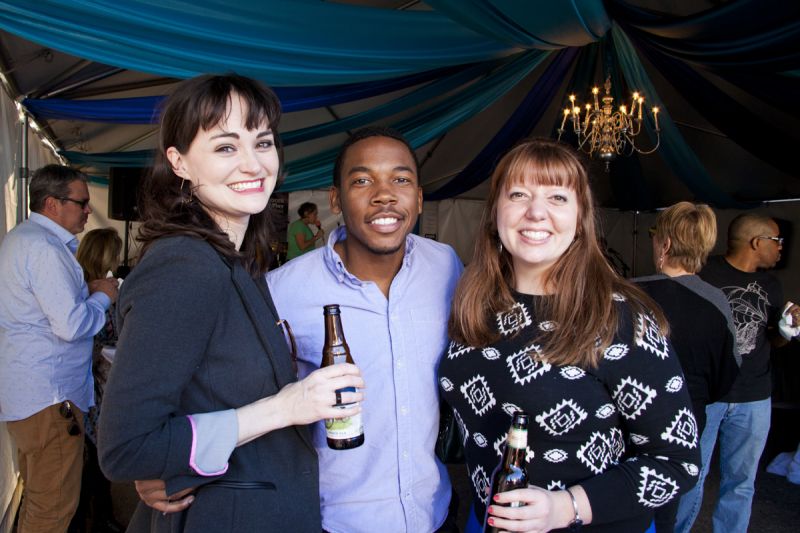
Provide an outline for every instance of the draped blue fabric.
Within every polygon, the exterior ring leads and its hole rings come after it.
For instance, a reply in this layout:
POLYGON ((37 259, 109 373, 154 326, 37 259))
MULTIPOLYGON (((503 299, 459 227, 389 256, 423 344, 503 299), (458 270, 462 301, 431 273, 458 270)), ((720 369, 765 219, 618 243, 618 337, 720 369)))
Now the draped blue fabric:
MULTIPOLYGON (((415 114, 392 125, 404 133, 414 147, 421 146, 489 106, 531 72, 548 56, 547 52, 533 50, 521 54, 489 75, 455 94, 449 95, 445 100, 423 109, 415 114)), ((331 149, 287 164, 288 177, 281 190, 286 191, 320 187, 330 184, 331 178, 330 173, 337 150, 331 149)), ((65 151, 60 153, 74 164, 98 167, 123 166, 147 166, 153 157, 153 150, 86 154, 81 152, 65 151)))
POLYGON ((447 183, 435 191, 425 196, 426 200, 439 200, 452 197, 466 192, 489 178, 500 156, 512 148, 515 144, 529 135, 549 106, 578 52, 578 48, 570 48, 561 51, 548 66, 520 104, 503 126, 480 153, 457 175, 447 183))
POLYGON ((426 3, 435 9, 476 32, 514 47, 556 49, 571 46, 582 46, 595 41, 604 35, 610 27, 610 21, 606 13, 602 0, 575 0, 551 2, 522 2, 515 0, 427 0, 426 3))
MULTIPOLYGON (((637 87, 649 96, 651 103, 660 107, 659 124, 662 132, 661 139, 661 146, 658 152, 672 171, 695 195, 697 199, 720 207, 742 207, 746 205, 734 199, 722 189, 712 178, 694 152, 687 144, 666 110, 626 35, 614 23, 611 33, 623 73, 629 85, 637 87)), ((648 134, 655 129, 651 117, 647 115, 648 134)))
MULTIPOLYGON (((330 86, 310 87, 278 87, 273 89, 281 101, 281 106, 284 113, 292 112, 339 104, 400 90, 447 76, 457 76, 459 72, 467 69, 483 71, 497 64, 495 61, 444 68, 386 80, 330 86)), ((22 104, 38 118, 131 124, 154 124, 158 122, 158 107, 166 97, 162 96, 113 99, 74 100, 53 98, 47 99, 25 98, 22 104)))
POLYGON ((732 140, 749 152, 791 176, 795 174, 797 166, 793 148, 800 142, 800 135, 796 132, 784 130, 780 124, 769 121, 750 107, 743 105, 708 81, 685 62, 678 61, 642 43, 640 47, 654 65, 680 92, 695 109, 702 110, 704 118, 732 140))
MULTIPOLYGON (((322 137, 328 135, 356 129, 365 125, 378 122, 385 118, 426 103, 473 80, 478 76, 486 73, 489 69, 487 63, 481 63, 434 81, 420 88, 386 103, 341 119, 315 125, 281 134, 281 140, 286 146, 322 137)), ((537 51, 533 54, 540 54, 545 53, 537 51)))
POLYGON ((390 10, 308 0, 231 2, 223 0, 122 0, 115 2, 39 0, 0 1, 0 27, 25 38, 93 61, 169 77, 186 78, 203 73, 232 71, 262 80, 273 86, 329 85, 383 79, 448 66, 496 58, 514 52, 508 45, 484 37, 436 12, 390 10))
MULTIPOLYGON (((522 54, 511 62, 508 66, 475 83, 464 90, 410 117, 390 124, 395 128, 402 132, 413 147, 417 148, 438 137, 478 113, 486 109, 535 69, 550 54, 532 50, 522 54)), ((339 149, 331 149, 300 160, 288 162, 287 167, 288 176, 280 190, 289 191, 323 187, 331 184, 333 163, 339 149)))
POLYGON ((653 13, 620 0, 608 0, 606 4, 609 14, 620 24, 646 35, 650 45, 671 56, 709 68, 732 69, 746 67, 762 70, 777 71, 800 68, 800 3, 781 0, 735 0, 690 17, 673 17, 653 13))
MULTIPOLYGON (((559 50, 516 112, 460 174, 429 197, 442 198, 462 193, 486 178, 498 157, 533 129, 553 99, 565 99, 559 88, 572 60, 580 58, 568 87, 581 93, 595 81, 598 60, 611 72, 615 101, 630 87, 646 92, 649 102, 661 105, 662 145, 657 154, 698 199, 720 206, 742 206, 721 188, 722 175, 711 177, 682 137, 660 101, 632 43, 643 53, 685 100, 738 145, 787 174, 796 176, 792 162, 784 157, 800 139, 792 126, 800 116, 795 100, 800 91, 800 3, 783 0, 731 0, 691 16, 666 15, 618 0, 425 0, 434 11, 382 9, 314 0, 254 0, 239 3, 226 0, 119 0, 115 2, 88 0, 0 0, 0 28, 48 47, 108 65, 178 78, 209 72, 235 72, 263 80, 277 90, 285 112, 313 109, 411 89, 393 100, 335 120, 283 133, 285 145, 318 139, 375 122, 392 122, 419 148, 488 107, 541 64, 552 50, 559 50), (744 97, 759 99, 783 120, 770 121, 747 107, 744 97), (738 87, 736 92, 724 91, 726 82, 738 87), (611 38, 598 43, 612 26, 611 38)), ((137 124, 154 123, 161 96, 110 100, 25 99, 24 104, 37 118, 137 124)), ((659 204, 636 158, 615 161, 610 175, 618 204, 639 209, 659 204)), ((334 148, 286 164, 289 174, 283 190, 304 189, 329 185, 334 148)), ((152 157, 152 151, 88 154, 68 151, 62 153, 73 163, 101 170, 110 166, 146 166, 152 157)))

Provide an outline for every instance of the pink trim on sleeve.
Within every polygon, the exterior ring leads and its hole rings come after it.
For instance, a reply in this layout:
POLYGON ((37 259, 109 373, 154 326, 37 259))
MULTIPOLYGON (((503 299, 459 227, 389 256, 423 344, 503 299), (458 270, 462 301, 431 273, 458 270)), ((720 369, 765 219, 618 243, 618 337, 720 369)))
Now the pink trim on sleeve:
POLYGON ((192 429, 192 442, 190 454, 189 465, 198 475, 209 477, 222 475, 227 471, 229 466, 227 463, 223 469, 215 472, 206 472, 196 464, 195 458, 197 439, 197 431, 195 421, 191 415, 186 415, 189 421, 192 429))

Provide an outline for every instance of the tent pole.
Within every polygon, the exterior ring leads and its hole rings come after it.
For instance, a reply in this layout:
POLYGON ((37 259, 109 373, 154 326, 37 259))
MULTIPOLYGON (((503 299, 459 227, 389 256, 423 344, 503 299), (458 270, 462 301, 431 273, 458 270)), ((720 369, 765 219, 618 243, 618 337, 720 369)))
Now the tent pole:
POLYGON ((637 249, 638 227, 638 221, 639 211, 634 209, 633 214, 633 223, 632 238, 633 242, 632 255, 632 277, 636 278, 637 272, 637 249))
POLYGON ((18 184, 17 199, 18 197, 16 222, 19 224, 28 218, 28 137, 29 125, 28 116, 25 112, 19 124, 20 135, 19 158, 19 166, 17 170, 18 184))

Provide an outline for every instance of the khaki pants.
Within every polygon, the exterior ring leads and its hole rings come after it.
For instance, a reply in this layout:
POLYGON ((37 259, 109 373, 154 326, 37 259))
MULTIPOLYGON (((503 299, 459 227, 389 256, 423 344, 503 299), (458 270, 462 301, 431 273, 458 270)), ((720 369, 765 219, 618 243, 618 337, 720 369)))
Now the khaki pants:
POLYGON ((72 404, 72 410, 82 432, 74 436, 67 433, 71 420, 63 417, 59 412, 60 404, 55 404, 23 420, 7 422, 7 429, 16 442, 20 470, 24 485, 23 499, 20 511, 17 533, 57 533, 66 531, 79 502, 84 447, 83 424, 83 413, 72 404))

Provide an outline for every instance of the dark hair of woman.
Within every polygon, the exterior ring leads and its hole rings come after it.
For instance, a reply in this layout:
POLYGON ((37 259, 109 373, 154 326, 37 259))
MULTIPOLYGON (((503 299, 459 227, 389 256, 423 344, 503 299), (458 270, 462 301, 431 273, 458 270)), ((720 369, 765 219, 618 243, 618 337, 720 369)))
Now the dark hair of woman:
MULTIPOLYGON (((159 238, 176 235, 187 235, 207 240, 222 256, 241 261, 253 277, 265 273, 271 260, 270 237, 272 229, 272 215, 269 207, 259 214, 251 216, 241 248, 238 252, 228 235, 220 229, 194 194, 191 183, 175 175, 165 153, 172 145, 182 154, 186 153, 198 132, 212 128, 227 118, 232 97, 240 98, 247 113, 245 126, 253 130, 266 123, 278 139, 277 129, 280 118, 280 102, 272 90, 256 81, 233 74, 200 76, 180 83, 164 103, 161 116, 159 143, 152 170, 144 179, 140 189, 139 208, 142 222, 137 239, 143 243, 141 255, 145 254, 149 245, 159 238)), ((282 164, 282 152, 279 148, 279 156, 282 164)))
POLYGON ((559 326, 550 331, 542 332, 539 341, 549 363, 557 365, 574 365, 584 368, 596 367, 602 356, 602 349, 610 344, 618 323, 618 312, 614 302, 615 295, 624 297, 635 313, 651 313, 665 335, 668 330, 667 322, 657 305, 640 289, 617 275, 605 259, 598 240, 596 216, 585 159, 578 152, 564 144, 548 139, 528 139, 519 144, 501 159, 492 175, 490 189, 479 228, 472 261, 467 266, 455 292, 448 333, 452 339, 470 346, 481 347, 498 340, 498 334, 492 332, 491 324, 498 312, 505 311, 513 305, 514 272, 511 257, 500 245, 497 227, 497 206, 500 195, 511 185, 527 181, 535 184, 568 187, 575 191, 578 203, 577 231, 573 242, 547 273, 545 283, 551 296, 538 299, 537 315, 545 316, 559 326))
POLYGON ((314 203, 310 202, 303 202, 299 207, 297 212, 300 218, 304 218, 305 216, 314 212, 318 210, 318 206, 314 203))

